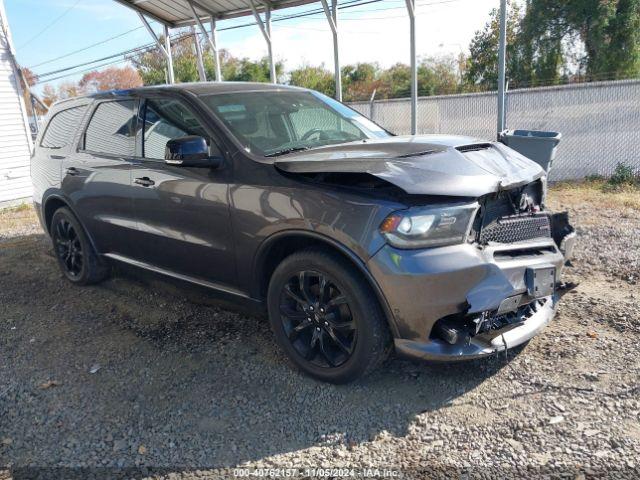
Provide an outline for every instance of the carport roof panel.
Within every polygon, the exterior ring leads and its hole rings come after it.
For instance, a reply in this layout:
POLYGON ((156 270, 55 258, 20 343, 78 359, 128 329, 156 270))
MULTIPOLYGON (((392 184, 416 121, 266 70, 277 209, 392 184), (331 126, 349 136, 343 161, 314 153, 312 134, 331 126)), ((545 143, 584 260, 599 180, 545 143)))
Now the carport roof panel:
MULTIPOLYGON (((193 5, 197 13, 203 19, 212 16, 217 19, 233 18, 252 14, 251 5, 251 0, 193 0, 189 1, 185 0, 114 0, 120 3, 162 23, 172 27, 187 26, 195 23, 189 4, 193 5)), ((276 0, 264 1, 254 0, 255 9, 262 12, 268 4, 272 10, 298 6, 317 2, 317 0, 276 0)))

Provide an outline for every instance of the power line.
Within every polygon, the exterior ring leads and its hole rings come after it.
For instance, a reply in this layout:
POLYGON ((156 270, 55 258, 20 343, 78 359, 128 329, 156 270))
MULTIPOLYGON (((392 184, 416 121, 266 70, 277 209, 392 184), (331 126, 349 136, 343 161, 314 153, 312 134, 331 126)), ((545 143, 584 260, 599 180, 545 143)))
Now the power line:
MULTIPOLYGON (((52 71, 43 73, 37 75, 40 79, 61 73, 81 67, 123 56, 138 52, 139 50, 148 48, 154 46, 154 43, 150 43, 101 58, 52 71)), ((289 15, 284 15, 273 19, 273 21, 282 21, 303 16, 314 14, 317 12, 323 12, 323 9, 316 9, 289 15)), ((351 0, 343 4, 341 8, 349 8, 384 1, 382 0, 351 0)), ((218 29, 221 30, 229 30, 248 26, 257 25, 254 21, 253 23, 239 25, 218 29)), ((41 64, 53 62, 53 59, 41 64)), ((91 48, 93 47, 86 47, 85 50, 91 48)), ((37 83, 43 83, 41 80, 37 83)), ((71 55, 69 54, 62 57, 71 55)))
MULTIPOLYGON (((93 70, 100 67, 119 63, 123 63, 127 59, 123 59, 113 62, 114 61, 92 66, 90 69, 78 72, 73 72, 42 80, 43 77, 49 77, 73 70, 81 67, 111 60, 118 57, 122 57, 137 53, 145 53, 155 48, 155 42, 143 45, 101 58, 86 62, 37 75, 39 79, 38 84, 59 79, 93 70)), ((317 8, 298 13, 278 16, 272 19, 273 22, 290 20, 324 13, 323 8, 317 8)), ((111 40, 125 35, 143 27, 138 27, 131 30, 76 51, 64 55, 60 57, 43 62, 39 65, 47 64, 59 59, 67 57, 79 52, 84 51, 107 42, 111 40)), ((384 0, 351 0, 339 5, 338 9, 347 9, 380 2, 384 0)), ((220 28, 219 31, 230 30, 258 25, 254 22, 220 28)), ((443 0, 427 2, 420 5, 423 6, 429 6, 456 2, 462 0, 443 0)), ((170 41, 180 41, 193 34, 189 32, 175 37, 170 37, 170 41)), ((343 18, 343 20, 370 20, 371 16, 366 18, 343 18)), ((367 11, 375 11, 397 9, 402 7, 372 9, 367 11)))
POLYGON ((50 28, 54 25, 65 16, 79 4, 81 0, 76 0, 76 2, 69 7, 61 14, 39 31, 39 32, 17 48, 19 50, 25 47, 38 38, 50 28))
MULTIPOLYGON (((65 78, 74 75, 78 75, 90 72, 100 68, 120 64, 128 61, 128 59, 124 58, 126 59, 121 59, 114 61, 107 62, 102 64, 96 65, 91 68, 84 70, 67 74, 45 80, 49 82, 65 78)), ((46 82, 36 82, 35 85, 38 85, 46 82)))
POLYGON ((144 26, 140 26, 117 35, 113 36, 80 49, 64 54, 60 56, 31 66, 27 68, 31 69, 36 68, 43 65, 74 55, 109 42, 115 39, 120 38, 133 32, 144 28, 144 26))
MULTIPOLYGON (((83 72, 73 72, 66 75, 50 78, 43 79, 43 77, 48 77, 73 70, 78 68, 96 63, 114 59, 114 58, 123 57, 136 53, 145 53, 156 48, 156 43, 149 43, 121 52, 87 62, 40 74, 36 74, 39 80, 36 84, 39 84, 68 76, 75 75, 83 72)), ((189 31, 188 33, 179 34, 173 37, 170 37, 171 41, 179 42, 192 35, 189 31)), ((100 65, 96 66, 95 65, 86 71, 89 71, 100 67, 100 65)), ((122 58, 120 61, 110 63, 120 63, 127 60, 122 58)), ((103 66, 109 63, 101 65, 103 66)))

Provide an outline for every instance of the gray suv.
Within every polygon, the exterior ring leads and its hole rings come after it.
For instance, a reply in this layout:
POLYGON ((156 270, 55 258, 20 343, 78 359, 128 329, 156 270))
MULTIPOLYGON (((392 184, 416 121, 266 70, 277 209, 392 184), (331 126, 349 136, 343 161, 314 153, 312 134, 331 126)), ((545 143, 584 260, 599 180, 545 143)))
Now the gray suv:
POLYGON ((116 91, 58 102, 50 111, 46 128, 40 133, 32 163, 35 205, 45 231, 50 235, 62 273, 71 282, 82 285, 98 282, 106 277, 115 261, 209 288, 222 297, 267 313, 277 341, 292 362, 309 374, 328 382, 348 382, 376 368, 392 350, 412 358, 447 361, 480 357, 524 343, 538 333, 553 317, 556 305, 555 287, 575 237, 566 214, 550 214, 545 208, 545 173, 538 165, 502 144, 455 136, 395 136, 344 105, 314 91, 266 84, 210 83, 116 91))

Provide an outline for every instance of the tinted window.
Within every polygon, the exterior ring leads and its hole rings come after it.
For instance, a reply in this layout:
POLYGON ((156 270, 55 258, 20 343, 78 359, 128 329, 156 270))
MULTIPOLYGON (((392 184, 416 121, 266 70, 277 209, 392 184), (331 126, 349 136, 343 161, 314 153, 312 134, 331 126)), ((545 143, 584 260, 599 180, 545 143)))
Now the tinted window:
POLYGON ((195 135, 203 137, 207 137, 204 129, 199 121, 193 114, 181 101, 172 99, 156 99, 146 101, 144 128, 144 140, 143 147, 144 157, 155 159, 165 159, 165 146, 169 140, 186 136, 195 135))
POLYGON ((135 155, 134 107, 136 103, 132 100, 125 100, 101 103, 95 111, 88 125, 85 136, 85 150, 116 155, 131 156, 135 155))
POLYGON ((295 131, 297 137, 300 138, 310 131, 320 130, 323 132, 335 130, 345 132, 345 135, 351 135, 355 138, 361 138, 361 134, 360 130, 343 118, 338 118, 329 110, 325 108, 303 107, 289 114, 292 127, 295 131))
POLYGON ((269 156, 286 153, 292 149, 303 149, 349 142, 371 138, 386 137, 390 135, 380 127, 353 110, 319 93, 318 92, 293 91, 243 92, 202 96, 203 101, 211 108, 213 112, 229 129, 240 143, 249 151, 269 156))
POLYGON ((72 141, 80 121, 86 109, 86 106, 79 106, 59 112, 52 117, 47 127, 41 142, 41 146, 47 148, 59 149, 68 146, 72 141))

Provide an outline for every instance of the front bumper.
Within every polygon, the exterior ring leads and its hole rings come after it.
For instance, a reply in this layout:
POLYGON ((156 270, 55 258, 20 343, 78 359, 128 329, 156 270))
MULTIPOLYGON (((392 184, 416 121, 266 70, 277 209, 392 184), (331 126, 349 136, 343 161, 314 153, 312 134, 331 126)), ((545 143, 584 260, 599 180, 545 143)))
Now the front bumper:
POLYGON ((470 338, 468 342, 452 345, 442 341, 435 340, 426 342, 398 339, 394 340, 396 351, 401 355, 412 358, 429 360, 444 361, 465 360, 478 358, 521 345, 538 334, 552 319, 555 313, 555 298, 547 297, 541 307, 521 325, 502 333, 498 330, 492 333, 494 335, 490 340, 480 336, 470 338))
POLYGON ((522 344, 534 336, 550 322, 555 312, 555 301, 552 296, 537 300, 529 295, 525 278, 527 268, 552 265, 556 268, 556 283, 560 278, 560 273, 566 259, 553 240, 544 239, 508 244, 494 244, 481 248, 476 245, 468 244, 421 250, 402 250, 386 245, 369 260, 369 268, 384 294, 392 312, 396 351, 400 354, 419 359, 444 360, 471 359, 522 344), (472 336, 463 341, 452 344, 433 336, 433 328, 437 321, 446 317, 496 312, 504 300, 522 294, 518 306, 535 305, 535 312, 519 323, 486 335, 472 336))

